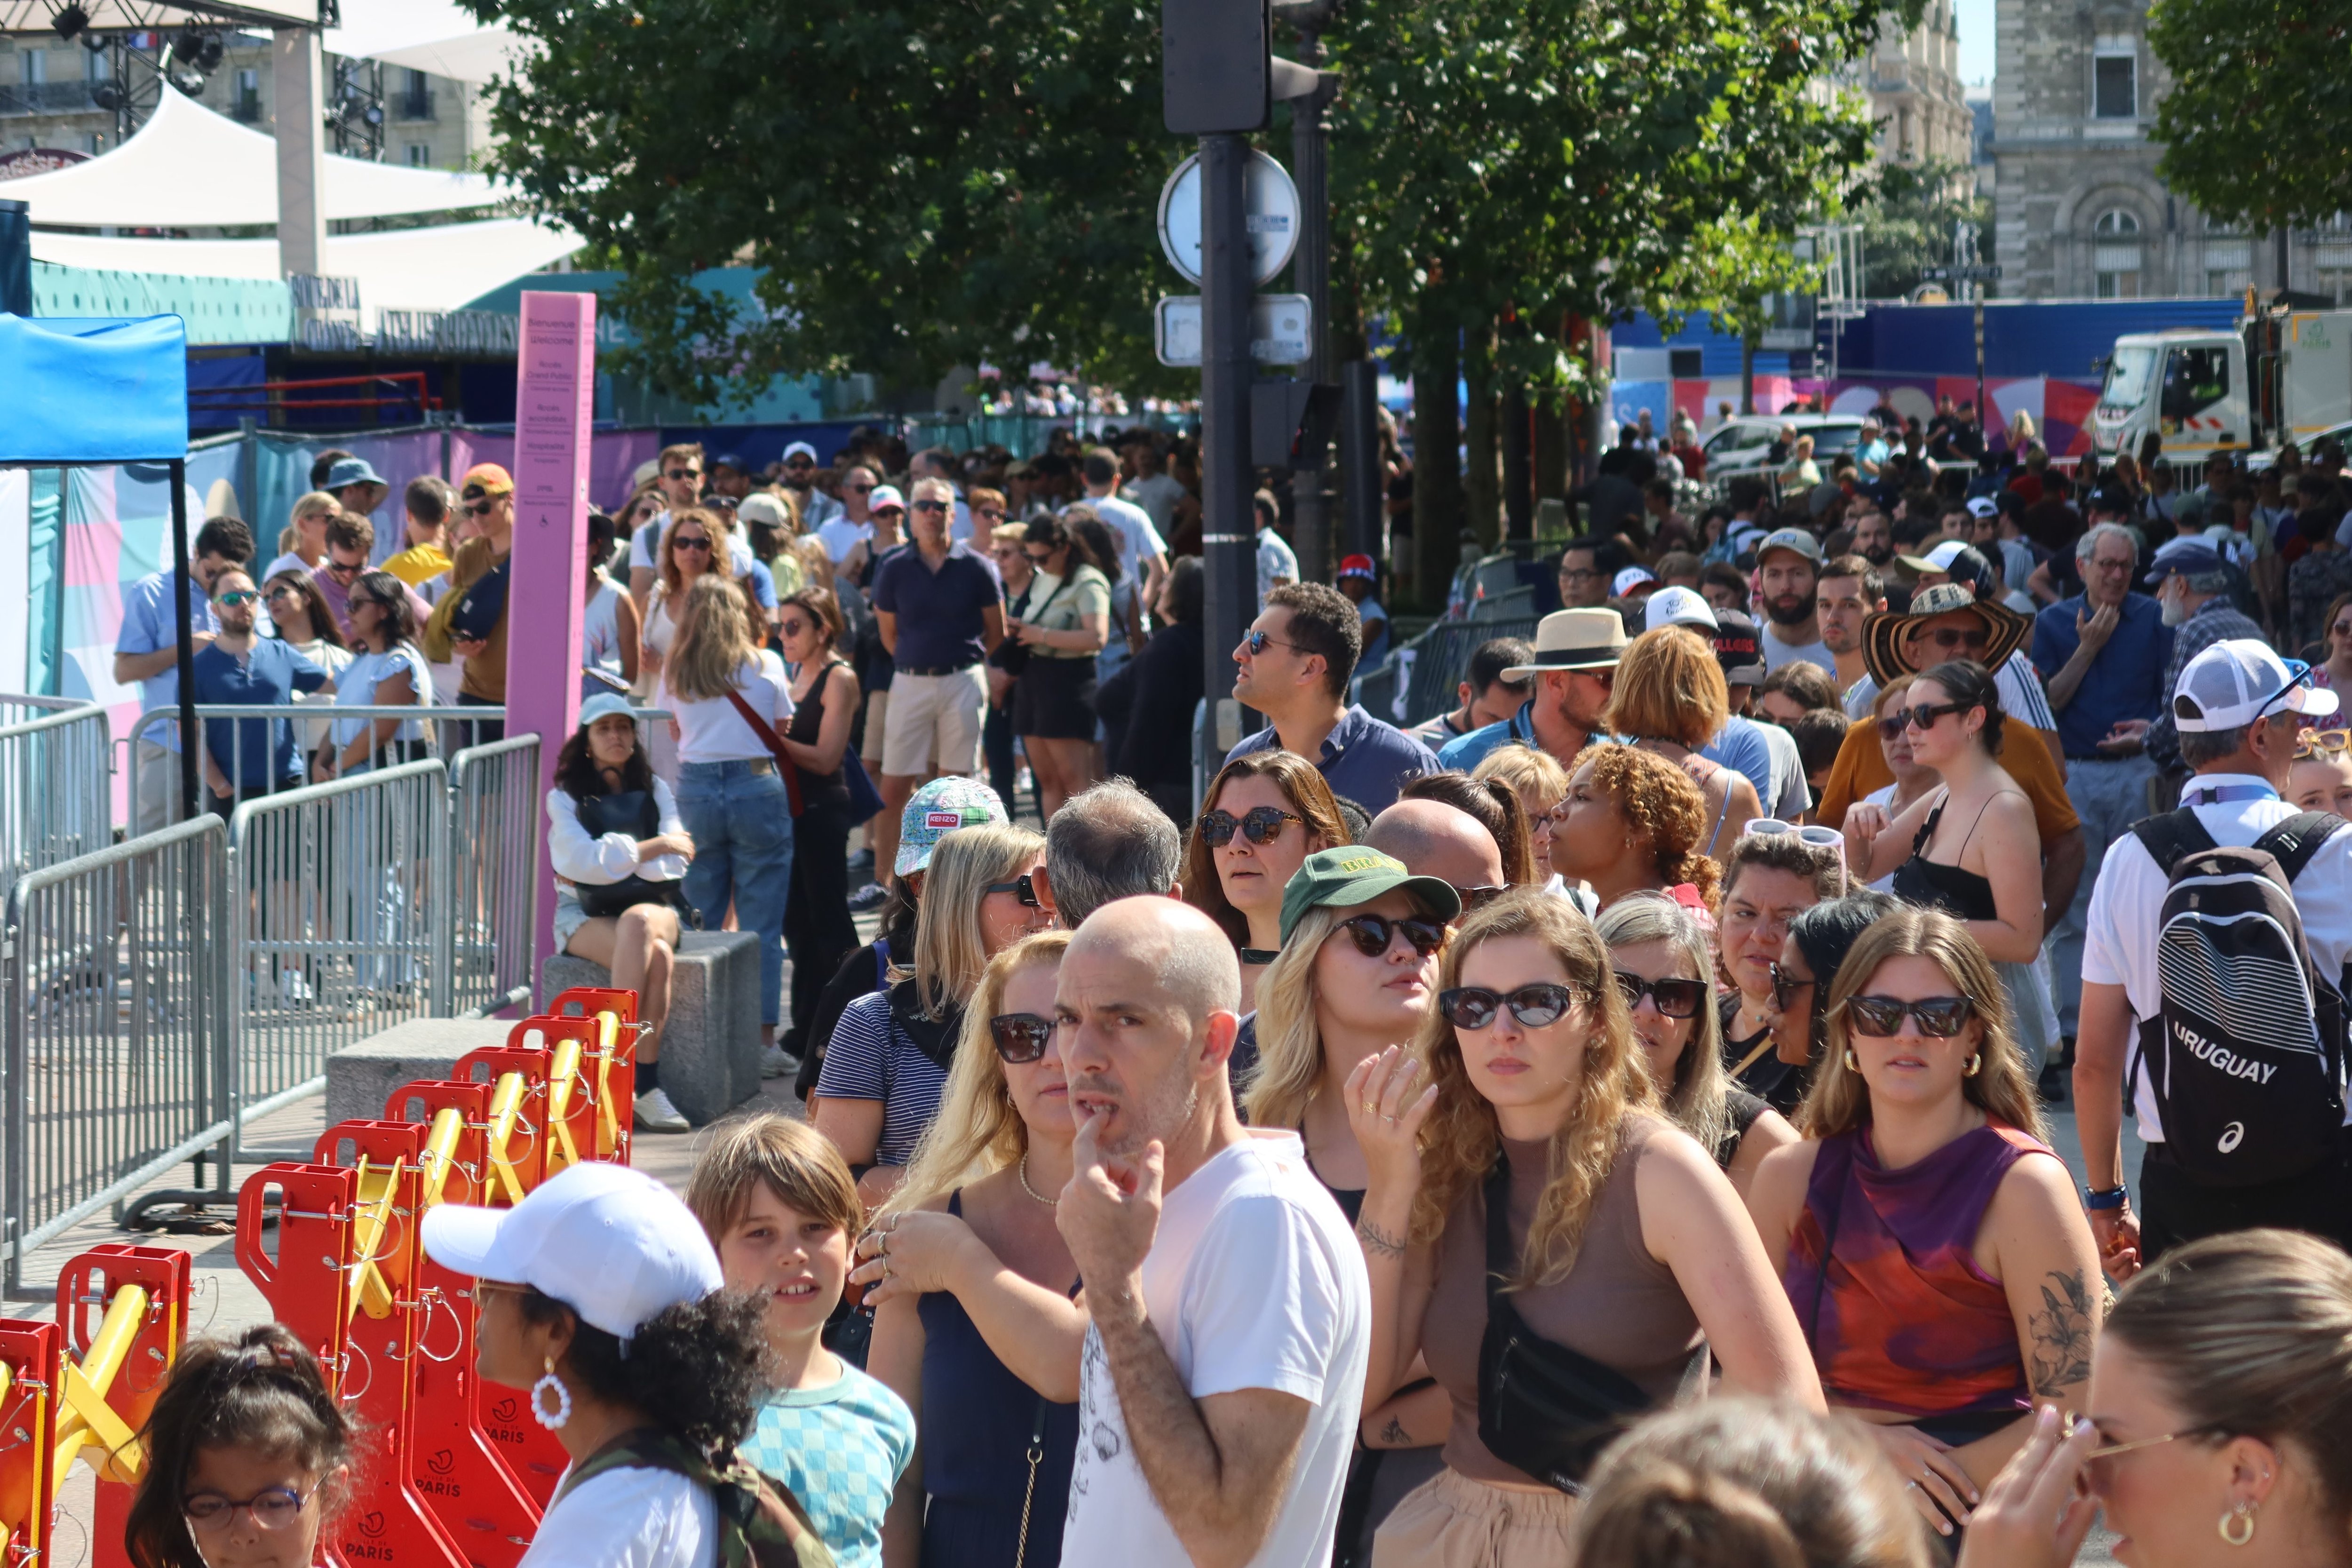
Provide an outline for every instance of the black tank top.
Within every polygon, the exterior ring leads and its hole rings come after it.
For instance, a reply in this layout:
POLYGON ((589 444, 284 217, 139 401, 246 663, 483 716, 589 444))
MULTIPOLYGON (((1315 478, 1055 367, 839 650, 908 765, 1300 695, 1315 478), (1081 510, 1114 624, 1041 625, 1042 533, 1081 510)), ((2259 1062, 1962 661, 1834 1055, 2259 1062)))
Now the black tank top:
MULTIPOLYGON (((824 711, 824 697, 833 668, 846 668, 835 660, 818 677, 805 700, 798 703, 784 732, 785 738, 811 747, 817 743, 824 711)), ((801 768, 803 803, 804 807, 848 804, 849 794, 844 772, 845 763, 827 774, 816 774, 801 768)))
POLYGON ((1912 855, 1895 871, 1891 886, 1897 896, 1913 904, 1939 910, 1963 921, 1990 921, 1999 918, 1990 884, 1988 878, 1964 870, 1959 865, 1933 862, 1924 858, 1925 846, 1931 840, 1945 808, 1940 803, 1930 814, 1916 837, 1912 855))

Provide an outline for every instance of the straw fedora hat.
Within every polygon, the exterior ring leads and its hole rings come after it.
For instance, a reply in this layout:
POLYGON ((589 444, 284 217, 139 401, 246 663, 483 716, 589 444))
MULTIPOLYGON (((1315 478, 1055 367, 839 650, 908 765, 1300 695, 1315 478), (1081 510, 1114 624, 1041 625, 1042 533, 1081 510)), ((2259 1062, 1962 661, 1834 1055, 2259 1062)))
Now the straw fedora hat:
POLYGON ((1497 679, 1515 683, 1544 670, 1586 670, 1615 667, 1629 643, 1619 612, 1602 606, 1562 609, 1544 616, 1538 626, 1531 661, 1502 670, 1497 679))
POLYGON ((2026 641, 2032 631, 2031 619, 1996 602, 1979 602, 1968 587, 1954 582, 1929 586, 1914 595, 1907 612, 1883 611, 1867 617, 1863 627, 1863 652, 1866 669, 1880 687, 1945 660, 1932 658, 1926 666, 1914 663, 1906 647, 1913 632, 1925 621, 1958 611, 1973 612, 1986 626, 1990 639, 1978 662, 1990 671, 1998 672, 2026 641))

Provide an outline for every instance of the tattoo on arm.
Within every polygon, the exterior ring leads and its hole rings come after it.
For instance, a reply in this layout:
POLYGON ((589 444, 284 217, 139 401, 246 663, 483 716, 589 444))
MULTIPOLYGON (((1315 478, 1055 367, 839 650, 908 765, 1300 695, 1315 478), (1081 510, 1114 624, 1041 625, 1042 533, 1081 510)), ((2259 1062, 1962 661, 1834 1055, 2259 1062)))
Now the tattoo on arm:
POLYGON ((2031 1374, 2035 1393, 2054 1398, 2088 1380, 2095 1318, 2083 1273, 2052 1270, 2041 1290, 2045 1309, 2028 1314, 2028 1331, 2032 1342, 2031 1374))
POLYGON ((1384 1444, 1401 1447, 1412 1446, 1411 1437, 1399 1418, 1392 1415, 1380 1435, 1384 1444))
POLYGON ((1404 1237, 1390 1234, 1370 1220, 1360 1220, 1355 1229, 1368 1254, 1376 1257, 1402 1258, 1408 1249, 1404 1237))

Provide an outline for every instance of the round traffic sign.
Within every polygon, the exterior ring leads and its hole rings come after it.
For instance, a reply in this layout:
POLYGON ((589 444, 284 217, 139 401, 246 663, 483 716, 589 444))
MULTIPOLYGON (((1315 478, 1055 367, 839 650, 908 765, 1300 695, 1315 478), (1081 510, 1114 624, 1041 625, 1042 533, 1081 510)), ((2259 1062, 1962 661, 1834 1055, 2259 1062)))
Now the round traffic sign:
MULTIPOLYGON (((1255 286, 1269 282, 1288 262, 1297 246, 1299 226, 1299 200, 1295 184, 1283 166, 1269 155, 1254 150, 1245 169, 1245 224, 1255 286)), ((1194 153, 1177 167, 1164 185, 1159 204, 1158 230, 1164 255, 1178 272, 1196 286, 1202 282, 1202 184, 1199 155, 1194 153)))

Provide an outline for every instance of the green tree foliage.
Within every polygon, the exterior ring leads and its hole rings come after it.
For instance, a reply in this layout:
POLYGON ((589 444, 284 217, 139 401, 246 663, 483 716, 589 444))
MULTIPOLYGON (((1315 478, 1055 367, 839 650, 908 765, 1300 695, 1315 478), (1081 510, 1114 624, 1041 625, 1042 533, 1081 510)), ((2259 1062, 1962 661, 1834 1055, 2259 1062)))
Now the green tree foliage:
POLYGON ((1887 164, 1849 201, 1849 208, 1863 227, 1864 290, 1872 298, 1903 297, 1920 285, 1925 268, 1951 263, 1955 226, 1965 223, 1976 230, 1979 257, 1992 257, 1991 204, 1974 195, 1967 167, 1939 159, 1916 164, 1887 164))
POLYGON ((2352 207, 2352 14, 2340 0, 2160 0, 2148 12, 2149 42, 2174 81, 2158 108, 2154 137, 2165 145, 2158 174, 2214 221, 2264 230, 2312 224, 2352 207))

